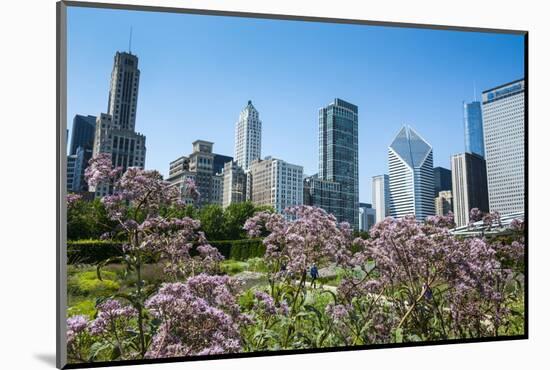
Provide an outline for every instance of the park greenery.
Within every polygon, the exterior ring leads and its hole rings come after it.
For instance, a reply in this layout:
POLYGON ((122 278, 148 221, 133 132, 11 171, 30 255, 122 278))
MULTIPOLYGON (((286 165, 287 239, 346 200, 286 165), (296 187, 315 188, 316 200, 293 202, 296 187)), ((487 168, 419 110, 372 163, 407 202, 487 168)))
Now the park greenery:
MULTIPOLYGON (((89 239, 102 239, 105 244, 118 246, 118 252, 96 258, 93 263, 73 260, 68 268, 67 354, 72 363, 209 355, 232 353, 464 339, 520 335, 524 333, 524 233, 522 221, 514 221, 503 237, 456 237, 450 231, 453 227, 453 215, 431 217, 420 223, 413 216, 400 219, 388 218, 372 227, 368 234, 355 235, 348 223, 340 223, 323 209, 307 206, 290 207, 284 215, 247 203, 233 204, 225 209, 212 205, 197 209, 182 203, 180 190, 164 182, 158 172, 131 168, 125 172, 111 167, 111 158, 103 153, 91 160, 85 175, 90 185, 110 184, 114 193, 95 201, 86 201, 71 193, 67 198, 69 240, 75 243, 96 245, 89 239), (215 241, 260 241, 263 248, 253 254, 231 254, 216 247, 215 241), (313 267, 319 270, 319 278, 312 279, 313 267)), ((472 221, 482 220, 489 226, 500 220, 497 213, 483 214, 473 209, 472 221)), ((200 195, 189 181, 185 197, 197 199, 200 195)))

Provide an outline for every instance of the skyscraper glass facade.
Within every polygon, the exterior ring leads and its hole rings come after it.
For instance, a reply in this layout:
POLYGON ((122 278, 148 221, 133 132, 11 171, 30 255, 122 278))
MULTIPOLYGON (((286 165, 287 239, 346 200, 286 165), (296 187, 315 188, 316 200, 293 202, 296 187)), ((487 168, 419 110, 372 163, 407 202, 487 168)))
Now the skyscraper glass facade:
POLYGON ((358 202, 358 107, 341 99, 336 99, 326 107, 320 109, 319 114, 319 177, 323 180, 338 182, 341 186, 342 217, 341 221, 347 221, 357 230, 359 226, 358 202))
POLYGON ((86 149, 92 149, 94 143, 95 129, 96 117, 90 115, 86 116, 80 115, 76 115, 73 119, 73 123, 71 131, 71 138, 69 155, 75 155, 79 146, 86 149))
POLYGON ((481 103, 477 101, 470 103, 464 103, 464 112, 465 150, 466 152, 476 154, 482 157, 485 157, 482 115, 481 103))

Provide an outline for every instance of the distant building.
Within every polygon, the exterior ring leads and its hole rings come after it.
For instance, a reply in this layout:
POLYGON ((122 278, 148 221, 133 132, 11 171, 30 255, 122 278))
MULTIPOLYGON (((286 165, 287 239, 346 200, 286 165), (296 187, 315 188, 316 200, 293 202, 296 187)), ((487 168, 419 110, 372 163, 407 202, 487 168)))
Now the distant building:
POLYGON ((523 79, 516 81, 487 90, 482 93, 482 112, 488 187, 489 209, 493 211, 497 211, 504 215, 517 212, 524 212, 525 206, 525 84, 523 79))
POLYGON ((372 226, 376 223, 376 213, 375 209, 373 209, 371 204, 367 203, 359 203, 359 231, 369 231, 372 226))
POLYGON ((175 186, 179 186, 182 191, 182 195, 186 203, 193 203, 196 207, 201 207, 208 204, 217 204, 222 205, 223 201, 223 174, 216 172, 214 168, 214 161, 216 154, 213 153, 213 143, 202 140, 197 140, 192 143, 193 147, 192 153, 188 156, 181 156, 170 163, 169 178, 166 180, 175 186), (197 201, 190 200, 186 190, 186 182, 187 178, 193 180, 200 195, 197 201))
POLYGON ((375 219, 376 223, 380 222, 390 215, 390 200, 389 179, 388 175, 385 174, 372 177, 372 205, 375 210, 376 214, 376 218, 375 219))
POLYGON ((247 176, 243 169, 234 161, 226 162, 223 171, 223 194, 222 201, 223 209, 234 203, 240 203, 246 201, 247 187, 247 176))
MULTIPOLYGON (((123 52, 116 52, 114 60, 114 64, 111 77, 108 106, 108 113, 101 113, 96 122, 93 155, 105 152, 111 154, 113 166, 121 167, 125 170, 130 167, 144 168, 145 164, 146 147, 145 143, 146 139, 144 135, 135 132, 135 125, 140 71, 138 67, 138 58, 134 54, 123 52)), ((103 196, 108 194, 112 191, 105 183, 89 189, 98 196, 103 196)))
POLYGON ((451 191, 446 190, 444 191, 440 191, 438 195, 434 200, 435 204, 435 214, 441 216, 446 216, 449 212, 453 212, 453 200, 451 191))
POLYGON ((409 215, 416 215, 418 220, 423 220, 427 217, 435 214, 433 193, 434 189, 433 155, 431 146, 409 126, 403 126, 388 148, 389 162, 390 211, 391 216, 399 218, 409 215))
POLYGON ((359 205, 358 154, 358 106, 337 98, 333 102, 319 110, 319 178, 323 180, 340 183, 342 210, 342 215, 339 221, 347 221, 356 230, 359 226, 359 217, 358 213, 359 205))
POLYGON ((214 154, 213 161, 213 171, 218 174, 223 172, 225 164, 229 162, 233 161, 233 157, 219 154, 214 154))
POLYGON ((87 149, 92 149, 94 144, 95 130, 96 121, 97 117, 89 115, 88 116, 78 115, 74 115, 72 127, 71 132, 71 136, 70 149, 69 154, 72 155, 76 154, 77 148, 80 147, 87 149))
POLYGON ((75 175, 75 169, 77 157, 75 153, 74 155, 71 155, 67 156, 67 177, 66 188, 68 192, 72 192, 73 190, 73 186, 75 175))
POLYGON ((477 101, 469 103, 464 103, 464 123, 465 151, 468 153, 472 153, 484 157, 485 153, 484 144, 483 125, 481 103, 477 101))
POLYGON ((251 100, 249 100, 247 105, 241 112, 235 128, 235 148, 234 159, 238 165, 242 167, 247 172, 253 160, 261 159, 262 123, 259 117, 259 113, 253 105, 251 100))
POLYGON ((250 200, 257 205, 265 205, 273 207, 276 212, 281 213, 288 207, 303 204, 303 167, 288 163, 282 160, 268 157, 262 160, 256 160, 251 163, 249 172, 251 189, 250 192, 250 200))
POLYGON ((434 171, 434 196, 437 197, 441 191, 450 191, 452 188, 452 181, 451 170, 441 167, 435 167, 433 171, 434 171))
POLYGON ((337 220, 342 220, 342 215, 343 211, 341 197, 341 187, 340 183, 332 181, 320 179, 317 174, 304 178, 304 193, 303 200, 304 204, 318 207, 335 216, 337 220))
POLYGON ((487 188, 487 178, 485 160, 480 156, 476 154, 466 153, 452 155, 451 161, 453 190, 453 210, 455 221, 457 227, 467 225, 469 221, 469 213, 472 208, 478 208, 482 211, 487 212, 489 207, 487 188))

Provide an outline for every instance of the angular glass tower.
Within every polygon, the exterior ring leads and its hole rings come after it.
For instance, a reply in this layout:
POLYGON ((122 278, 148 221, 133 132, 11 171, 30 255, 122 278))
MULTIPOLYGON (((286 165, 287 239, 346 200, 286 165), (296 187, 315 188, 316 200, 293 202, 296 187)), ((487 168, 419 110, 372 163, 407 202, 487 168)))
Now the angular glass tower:
POLYGON ((341 189, 342 219, 338 221, 346 221, 357 230, 359 225, 358 171, 358 106, 337 98, 327 106, 319 110, 319 175, 321 179, 340 183, 341 189))
POLYGON ((431 215, 435 215, 434 196, 433 198, 434 186, 433 157, 432 147, 410 127, 405 124, 401 129, 388 148, 389 162, 390 214, 394 217, 402 217, 415 214, 418 220, 422 220, 431 215))
POLYGON ((475 101, 471 103, 464 103, 464 115, 465 147, 465 152, 476 154, 482 157, 485 157, 484 140, 481 102, 475 101))

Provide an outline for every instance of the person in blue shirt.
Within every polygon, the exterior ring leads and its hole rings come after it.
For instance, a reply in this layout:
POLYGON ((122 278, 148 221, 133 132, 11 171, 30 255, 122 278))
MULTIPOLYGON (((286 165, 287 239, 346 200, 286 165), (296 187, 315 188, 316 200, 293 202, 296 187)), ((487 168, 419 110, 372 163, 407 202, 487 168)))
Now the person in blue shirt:
POLYGON ((319 274, 318 269, 315 263, 314 263, 310 269, 310 275, 312 280, 311 283, 312 288, 316 288, 316 281, 319 276, 319 274))

